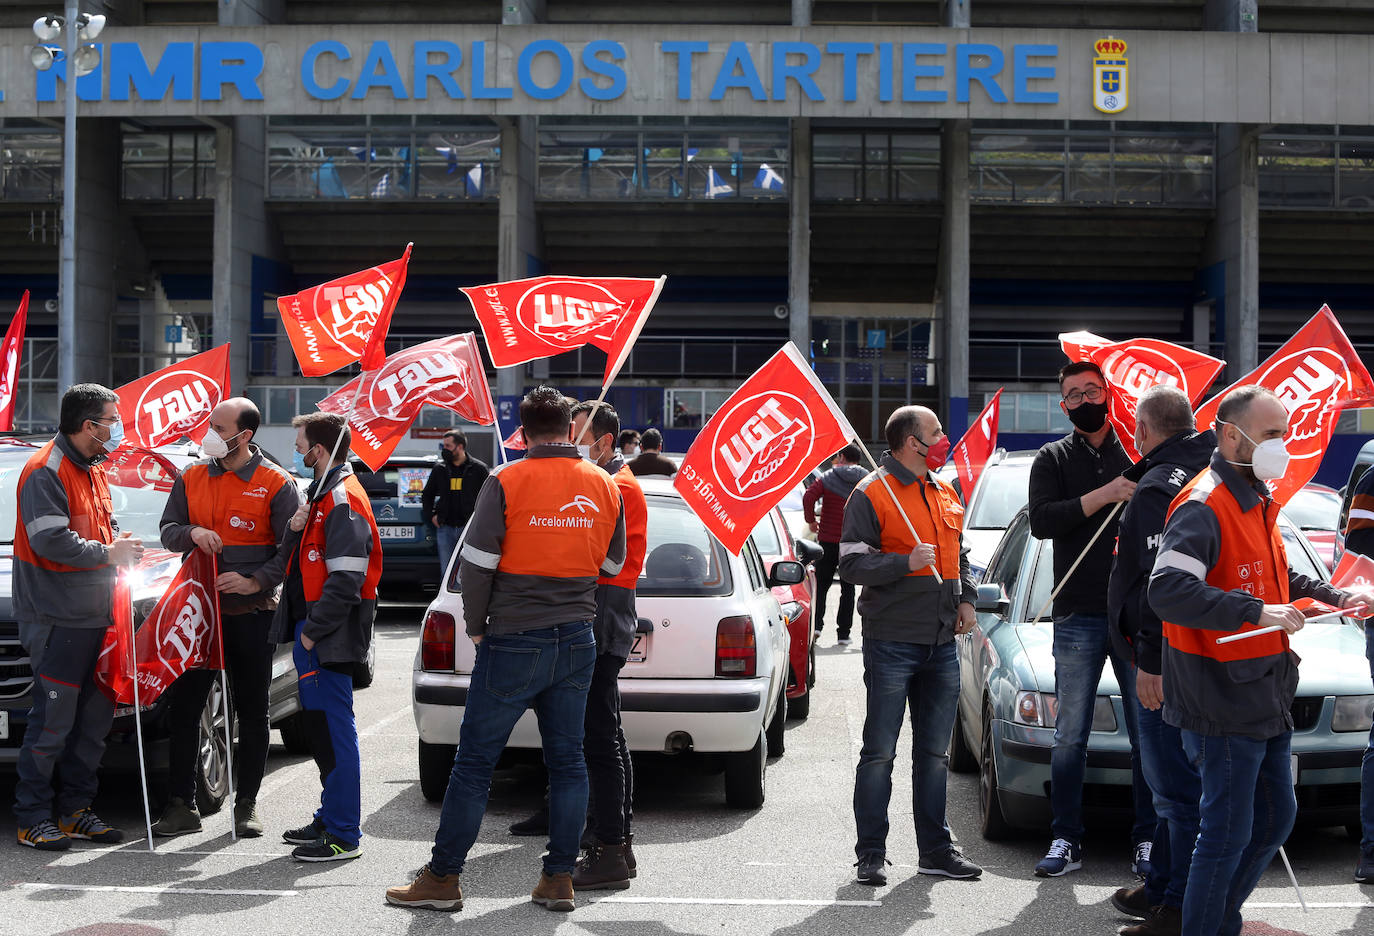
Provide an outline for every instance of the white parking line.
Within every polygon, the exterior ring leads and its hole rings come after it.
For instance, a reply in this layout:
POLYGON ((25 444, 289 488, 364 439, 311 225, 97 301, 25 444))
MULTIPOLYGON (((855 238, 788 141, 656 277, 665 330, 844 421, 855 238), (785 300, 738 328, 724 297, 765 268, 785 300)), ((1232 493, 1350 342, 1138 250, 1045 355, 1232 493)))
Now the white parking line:
MULTIPOLYGON (((273 774, 271 782, 265 783, 259 791, 258 801, 264 801, 280 790, 297 782, 299 777, 309 774, 317 774, 318 770, 312 758, 273 774)), ((384 728, 412 712, 412 707, 408 704, 359 732, 359 739, 371 737, 378 734, 384 728)))
POLYGON ((611 896, 595 902, 599 903, 682 905, 760 906, 765 907, 785 906, 814 907, 844 906, 849 907, 882 907, 881 901, 846 900, 832 899, 777 899, 686 897, 647 897, 611 896))
MULTIPOLYGON (((1366 901, 1340 902, 1316 902, 1308 901, 1306 905, 1308 909, 1374 909, 1374 902, 1366 901)), ((1301 909, 1301 905, 1297 901, 1292 902, 1248 902, 1244 903, 1244 909, 1301 909)))
POLYGON ((20 882, 17 886, 23 889, 39 891, 74 891, 107 893, 166 894, 206 896, 260 896, 283 897, 297 896, 300 892, 293 890, 277 890, 193 888, 170 886, 134 886, 58 884, 31 882, 20 882))

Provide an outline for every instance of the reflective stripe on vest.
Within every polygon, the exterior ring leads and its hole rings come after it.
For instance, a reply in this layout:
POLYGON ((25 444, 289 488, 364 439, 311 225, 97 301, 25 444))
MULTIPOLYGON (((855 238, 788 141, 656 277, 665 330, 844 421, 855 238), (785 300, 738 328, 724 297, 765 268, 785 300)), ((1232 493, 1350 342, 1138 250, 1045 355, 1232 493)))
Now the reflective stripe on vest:
POLYGON ((378 529, 374 520, 368 496, 355 476, 350 473, 313 506, 304 529, 298 553, 304 598, 310 603, 319 601, 328 575, 335 571, 366 572, 360 597, 365 600, 375 600, 377 584, 382 570, 382 553, 378 529), (354 513, 365 518, 371 530, 372 547, 368 557, 337 557, 327 561, 325 555, 327 518, 334 509, 345 505, 354 513))
MULTIPOLYGON (((964 511, 952 487, 931 476, 924 485, 919 481, 904 485, 885 468, 881 468, 863 488, 877 516, 881 531, 880 549, 884 553, 908 554, 916 547, 906 523, 891 497, 894 492, 922 543, 935 546, 939 571, 942 579, 959 581, 960 575, 960 540, 964 511)), ((908 576, 929 576, 933 574, 930 566, 908 573, 908 576)))
MULTIPOLYGON (((1169 516, 1185 502, 1191 501, 1205 504, 1219 521, 1219 558, 1210 570, 1191 556, 1162 554, 1159 563, 1192 574, 1219 589, 1243 591, 1269 604, 1283 604, 1289 601, 1288 559, 1277 521, 1280 507, 1271 500, 1262 500, 1260 505, 1244 513, 1219 473, 1208 468, 1185 485, 1169 506, 1169 516)), ((1209 630, 1179 626, 1165 621, 1162 630, 1171 648, 1181 652, 1225 662, 1266 657, 1284 653, 1289 647, 1288 635, 1281 632, 1218 645, 1216 638, 1258 628, 1253 620, 1232 628, 1209 630)))
POLYGON ((505 530, 497 572, 559 578, 598 578, 621 510, 621 496, 612 478, 591 462, 559 457, 521 459, 504 468, 497 475, 505 496, 505 530))
POLYGON ((36 518, 27 525, 16 522, 14 553, 16 559, 49 571, 66 572, 90 572, 89 568, 74 567, 44 559, 34 552, 29 541, 30 536, 51 528, 62 527, 71 529, 84 539, 108 544, 114 542, 112 503, 105 470, 98 466, 83 470, 65 457, 53 440, 43 446, 27 462, 20 476, 15 495, 17 502, 24 485, 35 470, 45 467, 55 471, 65 490, 68 502, 68 513, 66 517, 55 515, 36 518))

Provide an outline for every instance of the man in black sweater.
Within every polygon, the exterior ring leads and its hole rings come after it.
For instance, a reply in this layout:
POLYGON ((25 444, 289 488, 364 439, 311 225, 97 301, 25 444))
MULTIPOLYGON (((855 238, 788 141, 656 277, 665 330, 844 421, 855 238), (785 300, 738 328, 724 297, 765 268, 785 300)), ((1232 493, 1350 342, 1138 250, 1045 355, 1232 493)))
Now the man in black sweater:
POLYGON ((441 461, 432 471, 422 492, 422 512, 425 522, 435 526, 441 577, 446 573, 453 553, 463 530, 471 516, 480 490, 489 475, 489 466, 467 454, 466 437, 462 431, 454 429, 445 433, 441 443, 441 461))
MULTIPOLYGON (((1107 418, 1110 390, 1102 371, 1092 362, 1074 362, 1060 370, 1061 407, 1075 427, 1072 434, 1042 447, 1033 463, 1029 481, 1029 508, 1032 536, 1053 541, 1053 571, 1056 584, 1064 582, 1052 607, 1057 711, 1051 766, 1052 845, 1034 870, 1039 877, 1059 876, 1081 867, 1082 792, 1098 685, 1109 655, 1121 689, 1128 730, 1133 740, 1136 734, 1134 676, 1130 661, 1111 651, 1107 615, 1107 589, 1117 531, 1113 505, 1129 500, 1137 485, 1121 475, 1132 464, 1107 418), (1086 553, 1072 576, 1064 581, 1067 571, 1086 549, 1086 553)), ((1137 874, 1148 873, 1150 841, 1156 823, 1149 791, 1133 758, 1135 821, 1133 837, 1136 847, 1133 865, 1137 874)))

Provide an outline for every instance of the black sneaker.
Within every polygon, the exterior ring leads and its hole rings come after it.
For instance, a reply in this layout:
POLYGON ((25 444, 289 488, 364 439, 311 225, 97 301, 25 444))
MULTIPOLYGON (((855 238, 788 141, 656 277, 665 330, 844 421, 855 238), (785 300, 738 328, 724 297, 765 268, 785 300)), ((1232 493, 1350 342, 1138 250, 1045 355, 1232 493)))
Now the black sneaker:
POLYGON ((874 886, 885 886, 887 882, 884 866, 891 864, 882 853, 874 851, 865 854, 854 864, 858 869, 856 877, 859 883, 874 886))
POLYGON ((982 869, 968 860, 956 849, 952 847, 944 851, 931 855, 922 855, 918 862, 918 873, 930 875, 944 876, 957 879, 972 879, 981 876, 982 869))
POLYGON ((1356 869, 1354 877, 1355 881, 1362 884, 1374 884, 1374 847, 1364 851, 1356 869))
POLYGON ((360 856, 360 844, 356 843, 351 844, 327 832, 314 842, 296 847, 291 854, 294 859, 305 862, 322 862, 352 859, 360 856))
POLYGON ((309 845, 316 842, 325 835, 325 827, 315 818, 308 825, 295 829, 289 830, 283 833, 282 838, 285 843, 296 845, 309 845))

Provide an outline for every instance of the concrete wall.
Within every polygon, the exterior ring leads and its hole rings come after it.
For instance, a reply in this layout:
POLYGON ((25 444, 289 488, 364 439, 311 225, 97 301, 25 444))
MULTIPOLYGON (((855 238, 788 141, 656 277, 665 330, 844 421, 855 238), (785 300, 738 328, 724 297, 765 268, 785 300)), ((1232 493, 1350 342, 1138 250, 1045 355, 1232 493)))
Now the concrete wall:
MULTIPOLYGON (((161 100, 110 101, 110 91, 129 93, 127 76, 109 88, 113 62, 79 83, 89 116, 363 115, 380 112, 460 115, 652 115, 899 118, 1103 119, 1093 105, 1092 62, 1098 30, 946 28, 604 26, 430 26, 421 37, 405 26, 109 28, 103 43, 137 43, 149 70, 162 63, 169 43, 182 43, 180 85, 161 100), (794 78, 775 83, 775 44, 808 43, 818 51, 813 101, 794 78), (415 81, 416 42, 452 43, 428 51, 431 65, 455 53, 462 61, 446 78, 462 97, 446 91, 438 78, 415 81), (261 100, 243 100, 235 83, 203 82, 217 49, 228 59, 243 57, 243 89, 261 100), (997 104, 977 81, 968 82, 968 100, 961 103, 956 72, 962 60, 970 68, 988 67, 1009 102, 997 104), (1026 59, 1021 68, 1053 69, 1053 76, 1024 80, 1018 96, 1015 79, 1017 46, 1056 47, 1057 55, 1026 59), (526 91, 557 84, 559 55, 552 48, 530 45, 552 39, 568 51, 567 92, 539 100, 526 91), (893 44, 891 69, 884 69, 879 52, 850 56, 826 51, 831 43, 893 44), (729 87, 713 102, 711 92, 721 74, 742 76, 757 72, 757 88, 729 87), (586 67, 624 70, 624 91, 605 101, 595 97, 613 82, 586 67), (903 44, 932 43, 912 60, 922 75, 905 81, 903 44), (306 91, 306 79, 325 89, 341 81, 339 97, 328 101, 306 91), (664 49, 666 42, 702 42, 706 51, 691 55, 664 49), (583 58, 590 41, 619 42, 625 57, 607 48, 583 58), (526 88, 517 79, 525 50, 530 50, 526 88), (474 81, 472 62, 484 55, 483 81, 474 81), (307 57, 307 49, 319 42, 333 43, 325 53, 307 57), (679 77, 690 85, 690 99, 679 100, 679 77), (845 71, 852 71, 851 101, 845 101, 845 71), (730 50, 749 54, 724 68, 730 50), (1030 103, 1031 93, 1056 99, 1051 103, 1030 103), (248 43, 226 51, 208 43, 248 43), (359 87, 361 72, 378 76, 359 87), (680 75, 679 61, 692 62, 680 75)), ((1126 32, 1116 36, 1129 42, 1130 103, 1118 119, 1230 123, 1374 124, 1369 77, 1374 59, 1374 36, 1216 32, 1126 32)), ((29 30, 0 31, 0 116, 55 116, 61 113, 60 90, 53 103, 36 102, 36 77, 28 60, 29 30)), ((792 47, 779 64, 801 65, 800 47, 792 47)), ((110 50, 127 68, 133 49, 110 50)))

